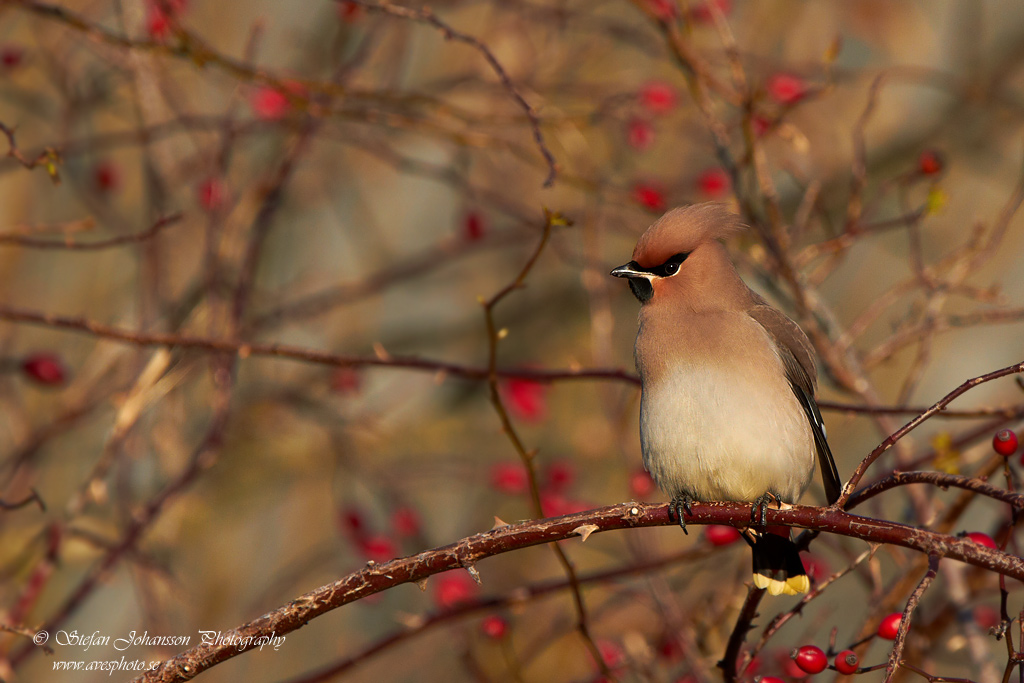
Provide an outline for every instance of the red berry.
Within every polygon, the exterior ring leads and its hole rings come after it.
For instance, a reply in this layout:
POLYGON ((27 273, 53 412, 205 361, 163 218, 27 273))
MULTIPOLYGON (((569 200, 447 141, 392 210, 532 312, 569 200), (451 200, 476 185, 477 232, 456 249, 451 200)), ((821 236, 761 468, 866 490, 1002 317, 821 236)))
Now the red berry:
POLYGON ((786 683, 782 679, 777 677, 771 676, 763 676, 757 679, 758 683, 786 683))
POLYGON ((331 390, 340 394, 352 394, 356 393, 360 390, 362 383, 362 374, 356 369, 349 366, 344 366, 336 369, 332 374, 330 380, 330 386, 331 390))
POLYGON ((598 640, 596 644, 603 660, 609 669, 616 669, 622 667, 625 661, 625 656, 621 647, 615 643, 607 640, 598 640))
POLYGON ((283 118, 288 112, 291 106, 287 96, 282 92, 272 87, 264 86, 255 90, 251 95, 249 101, 250 106, 257 117, 264 120, 275 120, 283 118))
POLYGON ((21 65, 24 55, 22 48, 16 45, 7 45, 0 48, 0 64, 5 69, 14 69, 21 65))
POLYGON ((652 210, 660 212, 665 210, 666 206, 666 201, 663 192, 659 189, 649 184, 639 183, 633 187, 633 198, 642 205, 652 210))
POLYGON ((527 473, 522 464, 504 463, 496 463, 491 468, 491 484, 493 488, 500 492, 513 495, 520 494, 526 491, 529 485, 527 473))
POLYGON ((362 536, 366 530, 366 524, 364 516, 362 512, 355 508, 351 508, 340 511, 338 517, 338 523, 343 529, 356 537, 362 536))
POLYGON ((734 527, 726 525, 709 525, 705 527, 704 535, 706 540, 714 546, 723 546, 731 544, 737 541, 741 538, 740 532, 734 527))
POLYGON ((630 146, 639 151, 645 151, 653 145, 655 138, 655 132, 653 127, 647 120, 639 118, 634 118, 629 121, 627 125, 627 139, 630 146))
POLYGON ((702 172, 696 181, 700 192, 709 198, 714 199, 720 198, 727 194, 731 188, 731 180, 728 174, 722 168, 711 168, 702 172))
POLYGON ((419 533, 420 527, 420 523, 418 515, 415 510, 409 507, 399 507, 392 513, 391 520, 391 524, 397 536, 404 537, 414 536, 419 533))
POLYGON ((1004 457, 1008 457, 1014 454, 1018 446, 1018 439, 1015 433, 1007 428, 996 433, 993 438, 993 447, 996 452, 1004 457))
POLYGON ((674 0, 645 0, 653 13, 660 19, 664 21, 669 21, 677 14, 677 6, 674 0))
POLYGON ((504 390, 509 409, 513 416, 528 422, 537 422, 544 418, 546 411, 546 402, 547 386, 539 382, 525 379, 513 378, 505 382, 504 390))
POLYGON ((548 489, 556 492, 564 490, 571 485, 575 477, 575 472, 572 464, 564 460, 554 461, 547 469, 546 476, 546 482, 548 489))
POLYGON ((812 645, 805 645, 793 651, 791 656, 801 670, 810 674, 817 674, 827 668, 828 662, 825 654, 819 647, 812 645))
POLYGON ((836 655, 834 662, 834 667, 839 673, 846 674, 852 674, 858 669, 859 661, 857 654, 851 650, 845 650, 836 655))
POLYGON ((155 4, 151 4, 147 11, 146 26, 149 37, 156 41, 161 41, 169 35, 171 27, 170 17, 161 7, 155 4))
POLYGON ((676 107, 678 98, 675 90, 665 82, 652 81, 642 86, 638 94, 640 104, 653 114, 658 115, 666 114, 676 107))
POLYGON ((881 622, 878 629, 878 635, 884 639, 893 640, 896 638, 902 618, 902 613, 897 612, 887 615, 881 622))
POLYGON ((918 169, 921 174, 926 175, 934 175, 940 173, 944 167, 944 161, 943 157, 938 151, 932 150, 923 150, 919 156, 918 163, 918 169))
POLYGON ((997 545, 993 539, 987 534, 980 532, 971 532, 966 534, 967 539, 977 544, 993 549, 997 549, 997 545))
POLYGON ((993 607, 985 605, 979 605, 973 609, 973 617, 976 623, 983 629, 988 629, 993 628, 1001 623, 1001 617, 999 611, 993 607))
POLYGON ((769 95, 778 102, 785 105, 797 104, 806 94, 807 90, 806 86, 802 79, 794 75, 785 73, 779 73, 770 77, 767 84, 767 90, 769 95))
POLYGON ((117 165, 110 161, 105 160, 98 163, 94 168, 93 173, 95 186, 98 191, 105 193, 113 191, 119 188, 121 183, 121 178, 119 169, 117 165))
POLYGON ((375 535, 360 539, 358 543, 360 549, 366 558, 375 562, 385 562, 397 556, 397 550, 393 541, 385 536, 379 535, 375 535))
POLYGON ((481 620, 481 629, 486 636, 495 640, 500 640, 506 635, 508 628, 508 624, 503 618, 497 615, 490 615, 481 620))
POLYGON ((463 223, 463 232, 464 238, 468 241, 476 241, 483 237, 486 231, 486 227, 483 217, 477 211, 470 211, 465 215, 463 223))
POLYGON ((649 496, 655 490, 655 484, 649 473, 643 470, 638 470, 631 473, 629 481, 630 489, 633 495, 643 498, 649 496))
POLYGON ((731 0, 707 0, 707 2, 693 6, 691 10, 690 15, 693 21, 699 23, 711 23, 713 19, 712 7, 715 6, 724 15, 728 15, 732 9, 731 4, 731 0))
POLYGON ((751 123, 756 137, 762 137, 770 131, 773 125, 773 121, 761 115, 756 115, 752 118, 751 123))
POLYGON ((27 377, 40 385, 49 386, 60 386, 66 382, 67 374, 63 364, 59 357, 50 353, 37 353, 28 356, 22 360, 21 366, 22 370, 27 377))
POLYGON ((478 590, 478 586, 466 571, 459 570, 440 575, 434 583, 434 599, 439 608, 446 609, 471 601, 478 590))
POLYGON ((354 2, 348 1, 348 0, 338 3, 337 9, 340 19, 347 23, 354 23, 360 19, 362 15, 363 8, 354 2))
POLYGON ((201 182, 197 189, 198 200, 201 207, 209 212, 219 208, 224 204, 227 194, 225 186, 222 180, 216 177, 211 177, 201 182))

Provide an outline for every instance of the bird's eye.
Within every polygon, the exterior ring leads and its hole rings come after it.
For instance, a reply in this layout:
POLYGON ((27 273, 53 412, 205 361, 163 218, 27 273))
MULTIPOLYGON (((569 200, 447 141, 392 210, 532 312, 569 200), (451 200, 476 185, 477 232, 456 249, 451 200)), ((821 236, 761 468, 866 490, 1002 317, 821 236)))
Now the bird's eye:
POLYGON ((648 271, 659 277, 669 277, 676 274, 679 271, 681 263, 689 256, 689 253, 678 253, 659 266, 648 271))

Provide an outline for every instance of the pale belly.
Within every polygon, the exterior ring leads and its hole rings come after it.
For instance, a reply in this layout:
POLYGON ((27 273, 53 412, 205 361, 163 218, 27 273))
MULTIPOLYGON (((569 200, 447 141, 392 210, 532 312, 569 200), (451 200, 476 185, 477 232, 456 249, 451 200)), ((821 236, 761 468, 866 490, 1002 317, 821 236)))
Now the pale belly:
POLYGON ((687 367, 679 369, 653 387, 645 384, 641 401, 640 434, 645 466, 661 489, 672 496, 685 493, 700 501, 752 501, 769 491, 787 502, 795 502, 811 481, 815 465, 815 448, 810 428, 802 408, 785 379, 771 384, 750 382, 745 372, 734 369, 728 377, 722 368, 687 367))

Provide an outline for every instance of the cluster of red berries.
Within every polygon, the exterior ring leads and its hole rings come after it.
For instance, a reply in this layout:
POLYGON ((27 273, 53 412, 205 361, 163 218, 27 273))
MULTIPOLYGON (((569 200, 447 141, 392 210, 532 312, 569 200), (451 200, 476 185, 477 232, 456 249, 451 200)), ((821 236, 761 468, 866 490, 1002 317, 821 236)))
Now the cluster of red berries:
POLYGON ((418 513, 410 507, 402 506, 393 511, 390 521, 392 529, 391 535, 371 531, 368 521, 360 509, 350 508, 341 512, 338 518, 339 526, 366 559, 376 562, 384 562, 399 556, 398 544, 393 538, 406 538, 418 535, 421 527, 418 513))

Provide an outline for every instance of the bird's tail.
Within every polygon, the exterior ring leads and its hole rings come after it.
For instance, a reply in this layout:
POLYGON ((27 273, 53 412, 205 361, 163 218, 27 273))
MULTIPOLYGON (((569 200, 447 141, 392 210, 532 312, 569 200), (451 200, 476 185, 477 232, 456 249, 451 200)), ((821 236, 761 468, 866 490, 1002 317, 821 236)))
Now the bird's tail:
POLYGON ((767 590, 772 595, 786 594, 793 595, 809 592, 810 583, 796 545, 790 540, 788 527, 769 527, 766 533, 758 534, 752 545, 753 569, 753 581, 756 587, 767 590))

